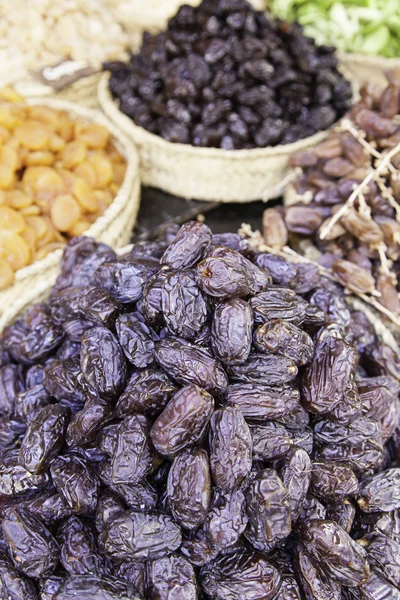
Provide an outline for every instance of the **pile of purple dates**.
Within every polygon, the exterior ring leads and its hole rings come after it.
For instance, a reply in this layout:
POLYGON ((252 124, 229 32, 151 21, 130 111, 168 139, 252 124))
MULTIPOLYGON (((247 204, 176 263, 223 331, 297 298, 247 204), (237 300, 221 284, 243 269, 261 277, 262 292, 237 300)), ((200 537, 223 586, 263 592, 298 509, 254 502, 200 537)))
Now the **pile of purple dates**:
POLYGON ((0 400, 0 599, 14 600, 400 600, 400 363, 393 349, 380 340, 363 312, 350 313, 340 287, 321 277, 315 265, 293 265, 276 256, 252 249, 238 233, 213 235, 207 225, 191 221, 180 228, 169 226, 156 241, 139 243, 125 256, 117 256, 111 248, 88 237, 73 238, 64 251, 61 274, 47 302, 34 306, 1 334, 0 400))
POLYGON ((328 128, 350 108, 352 99, 351 85, 338 69, 335 48, 316 45, 313 39, 305 36, 300 25, 282 22, 254 9, 246 0, 203 0, 199 7, 182 6, 168 24, 167 30, 156 35, 144 34, 141 49, 126 63, 117 61, 106 63, 105 68, 111 71, 110 90, 119 103, 120 110, 133 120, 135 124, 171 142, 230 150, 274 146, 293 142, 328 128))

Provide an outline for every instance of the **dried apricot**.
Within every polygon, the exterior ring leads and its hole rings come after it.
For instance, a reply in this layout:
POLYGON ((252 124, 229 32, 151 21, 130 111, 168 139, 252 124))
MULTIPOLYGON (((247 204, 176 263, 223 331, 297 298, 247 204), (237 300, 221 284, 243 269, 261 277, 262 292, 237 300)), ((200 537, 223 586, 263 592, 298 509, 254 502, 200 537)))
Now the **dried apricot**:
POLYGON ((17 167, 18 161, 18 156, 16 150, 11 147, 7 146, 0 147, 0 163, 8 167, 13 171, 15 171, 17 167))
POLYGON ((35 151, 31 152, 27 155, 25 163, 27 166, 36 165, 44 165, 48 166, 52 164, 54 160, 54 156, 52 152, 43 150, 39 151, 35 151))
POLYGON ((88 221, 82 219, 77 221, 74 225, 67 233, 73 237, 82 235, 91 225, 92 224, 88 221))
POLYGON ((86 146, 83 141, 78 140, 74 140, 66 144, 63 150, 61 155, 63 167, 66 169, 70 169, 74 167, 78 164, 85 160, 87 154, 87 150, 86 146))
POLYGON ((64 195, 56 198, 51 207, 51 213, 50 211, 51 220, 55 227, 60 231, 69 231, 81 216, 81 210, 77 201, 70 195, 64 195))
POLYGON ((12 169, 6 165, 0 164, 0 187, 1 189, 5 189, 10 188, 14 180, 14 175, 12 169))
POLYGON ((13 270, 15 271, 26 266, 30 260, 30 250, 24 239, 18 234, 12 231, 0 230, 0 249, 2 249, 13 270))
POLYGON ((89 212, 96 212, 98 209, 98 203, 96 198, 94 195, 92 190, 88 184, 85 180, 81 178, 77 178, 73 190, 73 196, 76 198, 83 209, 89 212))
POLYGON ((24 229, 25 223, 23 217, 15 210, 7 206, 0 206, 0 230, 4 230, 13 231, 19 233, 24 229))
POLYGON ((30 121, 26 121, 16 128, 15 133, 21 144, 31 150, 42 150, 49 144, 49 133, 43 125, 30 121))
POLYGON ((29 215, 25 217, 26 224, 33 228, 35 232, 38 240, 44 237, 47 231, 47 225, 45 220, 41 217, 34 215, 29 215))
POLYGON ((109 141, 110 135, 109 131, 104 127, 100 125, 96 124, 86 124, 79 133, 79 138, 84 141, 88 148, 99 149, 103 149, 109 141))
POLYGON ((88 161, 84 161, 77 165, 74 169, 74 174, 79 177, 85 180, 91 188, 94 188, 96 184, 96 172, 93 166, 88 161))

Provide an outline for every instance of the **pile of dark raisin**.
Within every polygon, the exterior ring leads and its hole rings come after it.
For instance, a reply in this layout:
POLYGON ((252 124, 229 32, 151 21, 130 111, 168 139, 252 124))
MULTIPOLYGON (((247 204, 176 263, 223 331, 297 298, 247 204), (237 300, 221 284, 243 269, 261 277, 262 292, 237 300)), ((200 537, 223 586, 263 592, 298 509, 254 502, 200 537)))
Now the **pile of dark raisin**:
POLYGON ((170 142, 227 149, 256 148, 291 143, 328 128, 351 106, 352 93, 350 84, 337 69, 337 58, 333 47, 315 45, 314 40, 305 36, 299 24, 290 24, 270 18, 261 11, 257 11, 245 0, 203 0, 199 7, 183 6, 169 22, 167 30, 157 35, 144 34, 142 46, 138 54, 133 54, 128 63, 118 62, 106 63, 104 67, 111 71, 110 90, 120 103, 120 109, 138 125, 170 142))
POLYGON ((400 599, 400 363, 393 350, 379 339, 363 313, 349 311, 341 288, 321 277, 314 265, 295 266, 273 255, 252 250, 238 234, 213 235, 206 225, 190 221, 179 230, 168 227, 158 240, 138 244, 122 258, 111 249, 87 237, 74 238, 64 250, 61 274, 48 301, 30 308, 23 317, 5 330, 1 339, 0 398, 0 598, 16 600, 342 600, 400 599))

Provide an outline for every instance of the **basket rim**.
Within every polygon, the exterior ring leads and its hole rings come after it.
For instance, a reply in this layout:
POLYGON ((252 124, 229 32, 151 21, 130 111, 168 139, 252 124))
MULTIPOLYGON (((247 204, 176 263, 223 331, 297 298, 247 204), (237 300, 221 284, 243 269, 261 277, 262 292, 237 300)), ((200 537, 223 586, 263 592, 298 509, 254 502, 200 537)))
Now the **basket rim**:
MULTIPOLYGON (((68 112, 70 115, 86 119, 104 126, 110 131, 113 141, 125 159, 127 166, 125 176, 119 191, 110 205, 106 210, 82 235, 91 237, 95 236, 97 231, 105 229, 108 223, 113 220, 130 196, 134 180, 140 176, 139 153, 134 143, 127 137, 102 113, 98 110, 85 107, 70 101, 44 97, 25 98, 27 105, 38 105, 47 106, 68 112)), ((57 264, 62 256, 63 249, 57 249, 42 259, 38 260, 15 272, 15 281, 19 282, 39 274, 57 264)))
MULTIPOLYGON (((226 150, 219 148, 197 147, 190 144, 172 143, 155 134, 137 125, 119 109, 118 102, 113 99, 108 86, 110 72, 105 72, 100 79, 98 86, 98 98, 100 106, 111 120, 124 126, 127 131, 131 130, 133 136, 138 145, 146 144, 156 146, 165 152, 172 152, 179 154, 189 155, 195 158, 213 158, 228 162, 235 161, 241 161, 245 159, 261 159, 274 158, 278 156, 286 156, 304 148, 315 144, 324 139, 332 127, 338 124, 340 118, 329 128, 289 144, 250 149, 226 150)), ((353 103, 358 99, 359 87, 353 76, 340 66, 341 70, 351 84, 353 92, 353 103)))

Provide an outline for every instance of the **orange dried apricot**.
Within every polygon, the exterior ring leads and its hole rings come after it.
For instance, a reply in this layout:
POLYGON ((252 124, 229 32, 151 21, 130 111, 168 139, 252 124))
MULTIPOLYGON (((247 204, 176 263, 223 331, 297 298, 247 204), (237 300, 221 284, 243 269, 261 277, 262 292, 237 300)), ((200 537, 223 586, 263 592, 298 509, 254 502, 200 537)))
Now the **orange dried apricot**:
POLYGON ((96 198, 91 188, 87 182, 82 178, 77 178, 75 184, 73 188, 73 196, 76 198, 83 209, 89 212, 96 212, 98 209, 98 203, 96 198))
POLYGON ((65 232, 71 229, 81 216, 81 210, 78 203, 72 195, 64 195, 62 196, 58 196, 52 204, 50 214, 51 220, 53 224, 59 231, 63 231, 65 232))
POLYGON ((71 169, 80 163, 86 158, 87 152, 87 148, 83 141, 79 140, 75 140, 66 144, 62 151, 61 155, 63 167, 66 169, 71 169))
POLYGON ((0 231, 3 230, 13 231, 19 233, 24 229, 25 225, 24 219, 17 211, 10 207, 6 206, 0 206, 0 231))
POLYGON ((30 262, 30 250, 24 239, 18 234, 12 231, 5 231, 0 230, 0 248, 4 253, 13 270, 15 271, 24 267, 30 262))

